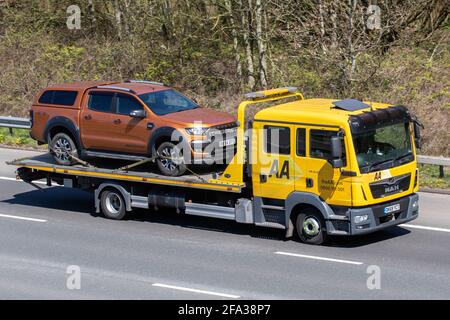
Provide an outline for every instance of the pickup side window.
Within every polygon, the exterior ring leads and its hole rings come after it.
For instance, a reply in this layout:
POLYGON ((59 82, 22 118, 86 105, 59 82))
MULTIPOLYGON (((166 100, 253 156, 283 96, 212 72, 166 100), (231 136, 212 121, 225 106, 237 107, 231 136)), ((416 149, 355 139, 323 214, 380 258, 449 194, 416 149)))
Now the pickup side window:
POLYGON ((274 126, 264 126, 264 139, 265 137, 264 148, 266 153, 277 154, 281 154, 290 155, 290 130, 288 127, 274 126))
POLYGON ((111 112, 112 110, 112 105, 114 94, 115 93, 109 92, 105 92, 95 91, 89 93, 88 108, 91 110, 101 112, 111 112))
POLYGON ((130 95, 118 93, 116 97, 116 113, 124 115, 130 115, 131 112, 137 110, 142 110, 143 108, 142 104, 138 102, 138 100, 131 96, 130 95))
MULTIPOLYGON (((310 155, 312 158, 316 158, 328 160, 332 160, 331 153, 331 136, 337 136, 338 132, 339 131, 321 130, 312 129, 310 132, 310 155)), ((344 142, 342 139, 343 160, 345 166, 345 147, 344 142)))
POLYGON ((40 103, 45 104, 49 104, 67 106, 73 106, 77 97, 78 92, 77 91, 55 90, 46 90, 41 96, 38 101, 40 103))

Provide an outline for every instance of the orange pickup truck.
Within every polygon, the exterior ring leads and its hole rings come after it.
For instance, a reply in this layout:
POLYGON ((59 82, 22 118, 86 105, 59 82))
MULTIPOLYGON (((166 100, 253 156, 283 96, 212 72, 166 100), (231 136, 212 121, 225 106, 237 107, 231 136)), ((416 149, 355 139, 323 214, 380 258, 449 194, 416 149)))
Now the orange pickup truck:
POLYGON ((199 159, 217 162, 223 161, 233 156, 235 151, 237 122, 235 117, 226 113, 201 107, 195 102, 175 90, 160 83, 148 81, 131 80, 123 82, 103 82, 95 81, 70 83, 55 85, 42 90, 37 96, 30 111, 32 125, 31 136, 41 144, 48 143, 50 151, 58 164, 72 165, 81 157, 97 157, 138 161, 154 157, 161 172, 169 176, 178 176, 184 173, 188 164, 185 159, 199 159), (183 161, 174 161, 180 142, 189 147, 188 158, 184 148, 183 161), (216 142, 222 150, 220 159, 208 150, 218 150, 207 146, 216 142), (222 139, 215 139, 219 135, 222 139))

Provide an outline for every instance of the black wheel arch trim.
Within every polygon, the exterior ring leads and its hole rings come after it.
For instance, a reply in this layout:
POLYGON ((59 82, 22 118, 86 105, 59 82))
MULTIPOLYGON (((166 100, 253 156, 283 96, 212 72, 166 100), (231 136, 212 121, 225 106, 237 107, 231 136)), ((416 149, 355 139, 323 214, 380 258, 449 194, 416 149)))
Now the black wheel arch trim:
MULTIPOLYGON (((178 130, 172 127, 164 126, 166 127, 161 127, 152 132, 151 136, 149 140, 147 150, 148 148, 148 153, 152 156, 156 154, 156 149, 155 145, 158 140, 163 137, 168 137, 170 142, 174 131, 178 131, 178 130)), ((179 142, 183 141, 183 135, 179 132, 180 138, 179 142)))
POLYGON ((331 207, 317 195, 311 193, 301 192, 293 192, 287 197, 285 204, 285 224, 287 227, 286 233, 287 238, 293 236, 294 226, 291 220, 291 216, 295 207, 300 204, 308 205, 315 208, 320 212, 322 216, 325 221, 335 214, 334 213, 331 207))
POLYGON ((59 116, 53 118, 47 122, 44 132, 44 138, 46 143, 49 143, 49 134, 52 129, 59 126, 64 128, 70 132, 75 139, 75 143, 76 143, 78 148, 81 149, 83 145, 81 140, 80 131, 78 127, 73 123, 73 121, 63 116, 59 116))

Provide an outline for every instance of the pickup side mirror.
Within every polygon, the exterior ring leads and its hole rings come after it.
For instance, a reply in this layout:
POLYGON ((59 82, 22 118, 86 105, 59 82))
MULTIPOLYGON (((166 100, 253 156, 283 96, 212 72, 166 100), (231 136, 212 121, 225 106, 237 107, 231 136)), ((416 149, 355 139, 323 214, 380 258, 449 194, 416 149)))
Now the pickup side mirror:
POLYGON ((140 118, 141 119, 146 117, 146 113, 145 110, 141 109, 142 110, 134 110, 130 112, 130 117, 136 118, 140 118))
POLYGON ((331 139, 331 154, 332 158, 331 163, 334 169, 335 168, 342 168, 343 166, 342 154, 343 154, 341 139, 341 137, 337 136, 332 136, 331 139))

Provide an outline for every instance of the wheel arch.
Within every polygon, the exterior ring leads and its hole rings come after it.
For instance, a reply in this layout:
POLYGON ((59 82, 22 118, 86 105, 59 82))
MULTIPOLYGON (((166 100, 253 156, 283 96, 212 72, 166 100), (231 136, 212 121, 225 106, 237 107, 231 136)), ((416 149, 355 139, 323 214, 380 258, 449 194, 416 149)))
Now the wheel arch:
POLYGON ((112 181, 108 181, 101 184, 99 186, 94 192, 94 196, 96 213, 100 213, 100 196, 102 192, 106 189, 114 189, 120 192, 125 202, 126 207, 126 211, 132 211, 131 202, 131 195, 129 191, 122 185, 112 181))
POLYGON ((44 138, 46 143, 49 143, 51 137, 60 132, 63 132, 70 135, 74 140, 78 149, 82 149, 82 145, 79 128, 74 124, 72 120, 62 116, 60 116, 51 119, 46 125, 44 132, 44 138))
POLYGON ((285 222, 288 227, 286 231, 286 237, 292 237, 294 230, 294 225, 291 218, 295 215, 301 210, 307 208, 313 208, 319 212, 322 216, 325 221, 333 214, 332 208, 317 195, 311 193, 301 192, 293 192, 287 197, 285 204, 286 221, 285 222))
MULTIPOLYGON (((178 130, 172 127, 165 126, 157 129, 152 133, 148 143, 148 153, 152 156, 156 154, 156 149, 159 144, 163 142, 170 141, 172 141, 172 135, 174 131, 178 130)), ((180 138, 178 142, 179 142, 183 141, 183 137, 180 132, 180 138)))

